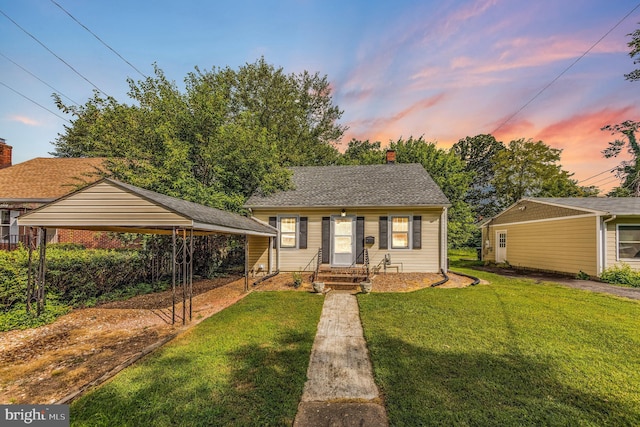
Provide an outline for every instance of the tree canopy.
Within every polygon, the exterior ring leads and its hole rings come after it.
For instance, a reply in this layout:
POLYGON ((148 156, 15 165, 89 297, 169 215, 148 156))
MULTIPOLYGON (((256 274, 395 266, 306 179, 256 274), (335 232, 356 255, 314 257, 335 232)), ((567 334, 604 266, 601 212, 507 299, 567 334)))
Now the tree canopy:
POLYGON ((562 150, 549 147, 541 141, 518 139, 510 142, 505 150, 499 151, 496 155, 493 162, 493 184, 498 196, 498 203, 502 209, 514 203, 522 197, 568 197, 591 196, 598 194, 594 187, 581 187, 571 178, 572 174, 564 170, 559 163, 562 150))
POLYGON ((268 64, 262 59, 234 70, 228 67, 202 71, 197 68, 185 77, 185 90, 180 90, 174 82, 168 80, 160 68, 155 67, 155 75, 140 81, 128 80, 130 104, 121 103, 112 98, 103 98, 97 93, 80 107, 66 105, 56 96, 57 107, 74 116, 71 126, 65 126, 65 132, 56 138, 54 155, 62 157, 108 157, 110 170, 116 178, 165 194, 229 210, 240 210, 245 198, 257 190, 266 193, 289 187, 290 174, 286 166, 331 164, 337 161, 339 153, 333 144, 341 138, 346 128, 337 123, 343 112, 333 104, 328 78, 315 73, 285 74, 283 70, 268 64))
POLYGON ((496 140, 494 136, 487 134, 481 134, 476 136, 460 139, 457 143, 453 145, 451 150, 464 162, 466 171, 472 174, 472 181, 466 196, 465 200, 471 207, 477 219, 491 217, 499 212, 498 195, 493 184, 494 174, 493 163, 497 154, 505 149, 504 144, 496 140))

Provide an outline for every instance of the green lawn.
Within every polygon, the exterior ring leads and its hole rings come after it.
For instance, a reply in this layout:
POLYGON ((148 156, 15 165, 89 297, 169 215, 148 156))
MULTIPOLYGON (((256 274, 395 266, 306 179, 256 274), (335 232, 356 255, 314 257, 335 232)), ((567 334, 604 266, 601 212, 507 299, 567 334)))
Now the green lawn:
POLYGON ((538 285, 531 281, 509 279, 487 273, 463 269, 458 265, 455 269, 489 280, 492 284, 460 289, 427 289, 409 294, 371 294, 359 296, 361 316, 377 382, 384 394, 391 426, 438 425, 551 425, 640 426, 640 302, 550 285, 538 285))
POLYGON ((238 303, 204 321, 154 354, 122 372, 112 380, 72 404, 71 417, 73 426, 166 426, 291 425, 303 390, 309 358, 323 301, 321 297, 307 293, 285 292, 263 292, 249 295, 238 303))

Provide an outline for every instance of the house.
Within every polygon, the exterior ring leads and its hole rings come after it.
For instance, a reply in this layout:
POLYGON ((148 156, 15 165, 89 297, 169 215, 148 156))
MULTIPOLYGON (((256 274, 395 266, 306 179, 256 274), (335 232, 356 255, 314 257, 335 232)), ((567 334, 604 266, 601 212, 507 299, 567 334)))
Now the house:
POLYGON ((254 194, 245 204, 255 218, 276 227, 280 236, 270 243, 266 239, 249 236, 249 267, 255 275, 265 274, 276 270, 289 272, 313 270, 316 264, 328 267, 353 267, 367 263, 373 267, 383 265, 386 257, 388 267, 395 267, 395 271, 412 272, 438 272, 447 266, 447 209, 451 204, 421 164, 395 164, 392 157, 395 153, 389 152, 387 164, 374 165, 291 167, 293 189, 268 195, 254 194))
MULTIPOLYGON (((18 216, 59 198, 83 186, 101 179, 101 169, 106 159, 101 158, 36 158, 12 166, 11 148, 4 140, 0 140, 0 250, 15 246, 20 241, 26 242, 26 231, 24 227, 19 227, 17 223, 18 216)), ((94 233, 82 232, 70 230, 52 230, 49 234, 53 242, 68 242, 83 243, 89 246, 93 246, 98 243, 94 233)))
POLYGON ((629 264, 633 269, 640 270, 640 198, 524 198, 482 224, 482 260, 500 263, 506 262, 516 267, 577 275, 581 271, 595 277, 599 276, 604 269, 621 264, 629 264))

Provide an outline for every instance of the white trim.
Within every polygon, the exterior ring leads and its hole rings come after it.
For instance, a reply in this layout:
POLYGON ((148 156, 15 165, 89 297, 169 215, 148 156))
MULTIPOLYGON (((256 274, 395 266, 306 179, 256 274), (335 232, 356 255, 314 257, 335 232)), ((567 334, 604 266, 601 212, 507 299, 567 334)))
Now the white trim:
POLYGON ((441 238, 440 247, 440 266, 441 270, 446 271, 448 270, 448 229, 447 225, 448 221, 448 208, 444 207, 441 214, 440 219, 440 234, 441 238))
POLYGON ((619 252, 620 245, 619 228, 622 226, 631 226, 640 227, 640 223, 624 224, 626 223, 620 223, 616 225, 616 261, 636 261, 634 262, 640 261, 640 258, 621 258, 619 252))
POLYGON ((398 214, 392 215, 388 214, 388 240, 387 244, 388 250, 395 251, 404 251, 413 250, 413 213, 407 213, 405 214, 398 214), (393 247, 393 218, 408 218, 408 229, 407 233, 408 243, 407 247, 393 247))
POLYGON ((575 219, 592 217, 593 216, 592 212, 587 214, 581 215, 566 216, 556 217, 541 219, 525 221, 514 222, 504 223, 500 223, 496 224, 496 223, 491 224, 492 227, 506 226, 536 223, 554 221, 560 220, 575 219))
POLYGON ((546 201, 529 198, 523 198, 519 201, 525 201, 542 204, 550 206, 559 207, 567 209, 578 210, 593 213, 598 215, 608 214, 610 212, 594 209, 584 207, 580 207, 567 204, 554 203, 546 201))
POLYGON ((495 229, 495 243, 494 248, 495 246, 494 254, 495 262, 500 263, 504 262, 508 260, 507 256, 508 240, 508 233, 506 229, 495 229), (500 241, 499 234, 503 234, 505 235, 505 239, 504 243, 505 243, 503 250, 500 246, 500 241), (499 260, 498 257, 499 251, 504 253, 500 255, 503 255, 502 259, 499 260))
MULTIPOLYGON (((285 250, 299 250, 300 234, 300 214, 278 214, 277 217, 278 242, 279 249, 285 250), (281 239, 282 238, 281 221, 282 218, 295 218, 295 246, 291 246, 283 247, 281 239)), ((291 234, 290 232, 285 234, 291 234)))

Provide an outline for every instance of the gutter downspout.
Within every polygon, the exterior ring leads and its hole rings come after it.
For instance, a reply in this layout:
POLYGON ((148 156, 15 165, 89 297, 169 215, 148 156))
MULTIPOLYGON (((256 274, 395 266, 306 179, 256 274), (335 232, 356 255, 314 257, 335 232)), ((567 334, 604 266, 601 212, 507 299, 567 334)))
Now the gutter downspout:
POLYGON ((598 270, 598 276, 607 268, 606 262, 607 258, 607 247, 606 242, 607 238, 607 223, 616 219, 618 215, 613 215, 607 219, 602 221, 601 240, 600 251, 601 249, 601 264, 599 272, 598 270))

